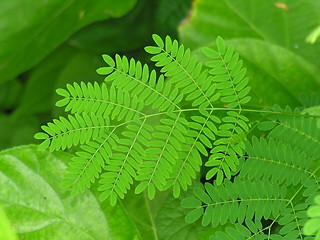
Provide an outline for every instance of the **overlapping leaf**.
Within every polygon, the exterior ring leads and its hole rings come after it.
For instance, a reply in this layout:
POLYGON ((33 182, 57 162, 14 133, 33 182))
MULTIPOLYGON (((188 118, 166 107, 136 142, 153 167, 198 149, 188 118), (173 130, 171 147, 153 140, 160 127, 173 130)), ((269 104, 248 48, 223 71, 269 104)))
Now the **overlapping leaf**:
POLYGON ((242 115, 242 104, 245 104, 249 102, 251 97, 246 95, 250 92, 250 87, 246 87, 249 79, 245 77, 246 69, 242 67, 242 61, 238 59, 239 55, 233 52, 233 46, 226 47, 221 37, 218 37, 216 42, 218 48, 218 52, 208 48, 203 49, 204 54, 212 60, 205 63, 210 69, 209 74, 213 74, 213 80, 215 83, 221 97, 221 101, 229 108, 234 110, 228 111, 226 117, 222 118, 222 122, 216 134, 221 137, 213 143, 218 147, 211 150, 211 154, 206 166, 214 167, 207 173, 207 179, 210 179, 217 174, 217 184, 222 184, 224 174, 229 180, 231 177, 231 171, 236 171, 236 165, 239 165, 238 157, 243 155, 245 132, 249 130, 247 123, 248 119, 242 115))
POLYGON ((272 216, 275 217, 285 208, 287 200, 285 199, 287 190, 285 186, 280 187, 269 182, 261 181, 250 182, 250 181, 237 179, 232 183, 227 180, 220 186, 214 186, 209 183, 204 184, 206 189, 194 188, 194 197, 187 198, 182 201, 182 207, 192 209, 186 217, 186 222, 194 222, 202 216, 202 225, 206 226, 211 223, 213 227, 220 225, 223 225, 228 221, 232 223, 246 223, 254 218, 256 222, 260 221, 263 216, 266 220, 272 216))
POLYGON ((35 137, 43 140, 41 148, 49 147, 50 151, 62 149, 80 144, 81 148, 72 159, 67 170, 65 187, 73 186, 74 191, 83 191, 93 183, 102 173, 100 182, 101 200, 108 198, 113 206, 119 198, 123 198, 135 180, 139 182, 135 190, 137 194, 147 189, 149 198, 153 199, 157 190, 161 191, 173 187, 174 196, 178 197, 182 187, 185 191, 196 177, 202 163, 201 155, 207 156, 211 153, 209 166, 214 166, 215 173, 211 172, 206 177, 210 178, 217 174, 220 185, 224 176, 230 179, 239 162, 238 158, 243 155, 242 149, 248 127, 246 123, 248 119, 242 115, 241 105, 249 101, 250 97, 246 96, 250 88, 246 86, 248 82, 241 62, 233 52, 231 46, 226 52, 222 38, 217 39, 219 55, 223 60, 224 65, 217 68, 209 62, 210 71, 203 69, 203 63, 199 62, 196 57, 190 57, 190 50, 169 37, 163 41, 158 35, 152 35, 157 46, 146 47, 146 51, 154 56, 151 59, 162 73, 158 77, 155 71, 137 61, 116 55, 114 59, 106 54, 102 56, 108 66, 97 69, 98 74, 105 75, 105 82, 100 85, 96 83, 66 85, 68 90, 60 89, 56 92, 63 97, 57 102, 57 106, 71 112, 67 119, 62 117, 42 127, 45 133, 38 133, 35 137), (225 108, 214 107, 219 100, 227 104, 225 108), (221 111, 226 115, 221 120, 216 111, 221 111), (212 164, 219 161, 218 165, 212 164), (192 116, 185 114, 190 112, 192 116))
POLYGON ((263 130, 273 130, 269 133, 269 137, 285 142, 289 143, 293 146, 297 147, 302 151, 303 151, 310 157, 314 159, 319 158, 320 154, 320 132, 316 130, 317 128, 317 119, 307 115, 303 115, 298 109, 293 110, 287 106, 284 110, 275 104, 274 109, 274 113, 268 114, 269 121, 265 121, 259 124, 259 128, 263 130))
POLYGON ((248 176, 249 180, 254 178, 270 180, 275 183, 280 184, 285 183, 288 185, 297 185, 298 183, 305 184, 310 177, 314 179, 316 177, 310 168, 312 163, 312 159, 308 158, 305 153, 296 148, 294 148, 289 144, 281 142, 276 142, 272 138, 267 141, 263 138, 258 139, 254 137, 251 144, 247 143, 246 150, 248 157, 242 166, 240 172, 240 176, 243 177, 248 176))

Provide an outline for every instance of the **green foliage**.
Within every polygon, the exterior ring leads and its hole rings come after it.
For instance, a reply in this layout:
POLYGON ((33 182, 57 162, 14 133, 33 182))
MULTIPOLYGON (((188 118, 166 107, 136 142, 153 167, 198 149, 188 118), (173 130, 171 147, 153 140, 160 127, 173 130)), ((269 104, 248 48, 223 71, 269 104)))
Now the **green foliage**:
POLYGON ((13 231, 12 226, 10 226, 10 223, 2 208, 0 208, 0 230, 1 228, 0 240, 17 240, 17 238, 13 231))
POLYGON ((255 136, 252 140, 252 146, 249 142, 246 147, 246 151, 249 156, 243 164, 240 174, 244 177, 247 176, 250 180, 255 178, 259 179, 263 177, 263 179, 269 180, 275 184, 281 184, 285 181, 286 185, 296 185, 299 183, 306 184, 309 176, 313 174, 310 170, 312 159, 306 156, 306 152, 301 152, 297 147, 293 148, 290 144, 282 141, 276 141, 271 137, 268 142, 263 138, 257 139, 255 136), (260 149, 260 152, 255 150, 260 149))
POLYGON ((154 199, 156 189, 163 190, 172 187, 174 196, 178 198, 181 188, 186 190, 199 171, 202 164, 201 155, 210 156, 206 165, 213 168, 207 173, 207 180, 217 175, 217 185, 221 184, 224 177, 230 179, 239 162, 238 157, 243 155, 245 132, 249 130, 246 117, 242 115, 242 104, 246 104, 251 99, 247 95, 251 87, 246 87, 248 80, 245 76, 246 72, 232 47, 226 47, 222 38, 217 38, 218 50, 204 49, 205 54, 213 60, 206 63, 209 70, 203 70, 203 64, 194 57, 190 57, 190 50, 167 37, 164 42, 158 35, 153 35, 156 46, 145 47, 147 52, 154 55, 151 59, 162 73, 158 78, 155 70, 149 70, 148 66, 137 61, 116 55, 114 61, 108 54, 103 57, 108 66, 97 69, 98 74, 106 75, 104 83, 67 85, 67 90, 58 88, 57 93, 64 98, 55 104, 72 113, 67 118, 61 117, 41 128, 45 131, 34 136, 38 139, 43 139, 40 149, 49 147, 50 151, 68 148, 80 144, 83 151, 78 151, 69 166, 64 187, 73 186, 74 191, 83 191, 92 184, 102 171, 100 183, 101 200, 110 197, 110 203, 114 205, 118 197, 123 198, 135 179, 140 182, 135 190, 138 194, 147 189, 149 198, 154 199), (226 111, 226 116, 220 119, 214 113, 219 110, 226 111), (219 100, 225 104, 227 108, 217 108, 213 105, 219 100), (189 103, 184 107, 179 103, 183 100, 189 103), (192 112, 191 118, 186 117, 185 112, 192 112))
MULTIPOLYGON (((205 240, 216 231, 210 227, 204 228, 199 224, 190 225, 184 221, 185 211, 174 211, 179 204, 182 198, 188 196, 190 192, 184 192, 180 198, 176 199, 167 193, 161 193, 155 201, 150 201, 145 193, 135 197, 133 192, 128 192, 129 196, 122 204, 118 204, 113 207, 107 202, 99 202, 96 185, 79 196, 72 196, 70 191, 61 188, 62 174, 71 155, 63 152, 50 153, 46 151, 38 151, 37 146, 29 145, 0 152, 0 167, 1 171, 0 180, 0 202, 7 214, 12 226, 18 234, 19 238, 39 240, 46 239, 62 240, 79 239, 133 239, 137 240, 144 239, 168 239, 172 236, 189 240, 197 238, 205 240)), ((0 210, 0 227, 0 240, 17 240, 6 235, 7 228, 12 233, 10 225, 0 210)))
POLYGON ((98 1, 94 2, 83 0, 75 2, 71 1, 60 1, 34 2, 31 4, 27 2, 5 0, 1 1, 0 8, 5 13, 1 15, 1 22, 4 23, 1 30, 6 33, 1 35, 0 41, 2 46, 7 46, 0 49, 0 60, 1 64, 0 69, 0 83, 15 77, 22 72, 33 66, 37 63, 53 49, 63 42, 73 33, 79 29, 95 21, 103 20, 112 17, 119 17, 125 14, 135 4, 135 0, 129 0, 120 2, 106 1, 98 1), (100 10, 102 8, 108 9, 107 13, 100 10), (39 10, 48 14, 38 14, 39 10), (19 14, 20 18, 15 17, 19 14))
POLYGON ((185 198, 182 202, 182 207, 192 209, 185 217, 186 223, 192 223, 202 218, 201 224, 206 227, 211 223, 212 227, 224 226, 227 222, 231 225, 216 232, 212 239, 268 238, 273 239, 286 238, 284 239, 303 238, 302 228, 306 219, 306 212, 312 198, 319 192, 317 162, 320 156, 319 148, 320 138, 316 119, 297 110, 293 111, 288 107, 283 109, 276 105, 272 110, 255 110, 242 108, 250 101, 246 69, 242 67, 242 62, 231 46, 226 46, 222 38, 218 37, 216 41, 217 51, 210 48, 204 48, 203 52, 209 60, 204 63, 198 61, 196 56, 191 56, 190 51, 168 36, 163 40, 157 35, 153 35, 156 46, 149 46, 144 49, 152 55, 151 59, 159 69, 160 75, 145 64, 126 57, 102 55, 108 66, 99 68, 97 72, 105 77, 105 82, 101 84, 95 83, 67 85, 67 89, 58 89, 57 92, 62 98, 55 104, 71 114, 66 118, 61 117, 41 128, 45 131, 34 136, 44 141, 39 148, 47 148, 51 151, 69 148, 80 144, 81 151, 78 151, 69 164, 65 178, 64 187, 73 187, 73 192, 83 191, 99 178, 100 201, 109 198, 110 205, 115 205, 118 198, 123 199, 134 184, 136 194, 142 193, 150 199, 155 197, 156 190, 163 191, 172 187, 174 197, 179 197, 181 189, 186 190, 196 177, 202 163, 202 156, 207 158, 205 164, 209 169, 206 174, 206 180, 213 180, 214 184, 206 183, 204 188, 193 188, 194 197, 185 198), (254 129, 249 129, 248 120, 242 113, 250 111, 262 112, 264 120, 255 124, 261 131, 268 132, 267 139, 254 137, 251 143, 246 142, 246 136, 254 129), (266 226, 262 225, 264 220, 272 221, 266 226), (224 107, 214 107, 221 103, 224 107), (273 230, 277 224, 279 231, 273 230))
MULTIPOLYGON (((167 191, 158 193, 153 200, 149 200, 146 191, 143 194, 135 195, 134 191, 129 191, 125 199, 121 201, 126 208, 129 216, 134 220, 142 239, 161 239, 168 240, 173 238, 191 240, 195 239, 206 240, 217 230, 210 226, 204 227, 198 223, 188 224, 184 219, 187 211, 179 207, 182 199, 188 196, 193 192, 189 189, 181 194, 179 198, 175 198, 167 191)), ((201 185, 200 183, 195 183, 195 187, 201 185)))
MULTIPOLYGON (((139 239, 139 234, 136 228, 127 215, 123 207, 119 205, 112 208, 109 206, 99 202, 94 189, 78 196, 71 196, 71 191, 60 188, 62 177, 61 173, 65 171, 66 165, 70 158, 70 154, 60 152, 50 153, 46 151, 38 151, 36 146, 23 146, 0 152, 0 167, 1 171, 0 178, 0 202, 20 239, 32 239, 37 240, 48 239, 61 239, 65 240, 76 239, 139 239), (99 219, 99 224, 91 220, 93 219, 99 219)), ((10 238, 2 238, 4 233, 1 226, 0 239, 7 240, 10 238)), ((0 225, 6 222, 0 221, 0 225)))
POLYGON ((187 198, 182 201, 182 207, 194 209, 186 217, 186 222, 194 222, 202 216, 202 225, 206 226, 211 223, 213 227, 224 224, 228 221, 235 224, 235 228, 228 228, 223 232, 217 233, 211 239, 246 239, 250 238, 259 239, 304 239, 303 226, 307 217, 307 208, 312 203, 312 199, 319 193, 319 162, 320 136, 316 119, 311 116, 301 114, 298 110, 292 111, 288 106, 284 111, 276 105, 272 111, 262 111, 267 119, 258 125, 261 130, 270 131, 266 138, 253 137, 251 143, 246 143, 246 154, 244 162, 240 165, 240 174, 234 178, 233 182, 226 181, 222 186, 213 185, 205 182, 205 189, 194 189, 195 197, 187 198), (272 221, 266 226, 262 225, 261 219, 272 221), (241 231, 238 224, 244 224, 248 229, 241 231), (276 223, 279 230, 275 231, 276 223))
POLYGON ((11 1, 5 0, 0 3, 1 34, 0 65, 0 150, 24 144, 39 143, 33 136, 40 130, 40 126, 50 121, 36 137, 43 141, 38 151, 34 145, 15 148, 0 152, 0 204, 7 215, 0 210, 0 239, 11 239, 12 227, 20 239, 145 239, 149 240, 176 239, 196 240, 213 239, 314 240, 319 231, 316 198, 319 194, 319 131, 320 127, 319 70, 319 0, 256 1, 166 0, 85 1, 11 1), (156 32, 160 37, 154 36, 155 46, 149 36, 156 32), (82 195, 71 195, 79 191, 82 195), (11 235, 6 237, 8 228, 11 235))
POLYGON ((275 218, 280 212, 284 211, 287 200, 285 198, 287 190, 285 186, 281 187, 270 183, 258 180, 254 182, 236 179, 234 182, 226 181, 221 186, 214 186, 209 183, 205 183, 205 190, 198 188, 194 188, 194 192, 195 198, 187 198, 182 201, 182 206, 185 208, 189 208, 193 209, 186 217, 186 222, 194 222, 202 216, 202 225, 206 226, 211 223, 214 228, 220 224, 224 225, 227 221, 233 224, 236 222, 241 223, 245 222, 248 226, 254 223, 249 221, 254 217, 255 222, 260 222, 263 216, 264 219, 275 218))
POLYGON ((264 130, 270 130, 266 126, 268 124, 271 130, 268 137, 285 142, 297 147, 305 152, 308 157, 309 155, 312 159, 316 159, 320 157, 320 151, 319 147, 320 143, 320 134, 317 128, 317 119, 312 117, 308 117, 301 115, 299 110, 292 111, 289 106, 283 111, 279 106, 275 106, 274 109, 279 112, 286 112, 289 116, 279 114, 267 117, 271 120, 266 122, 260 123, 265 125, 264 130))
POLYGON ((248 71, 247 75, 251 79, 250 84, 252 90, 253 104, 263 106, 270 106, 277 104, 284 106, 289 104, 293 107, 299 107, 298 96, 302 91, 309 95, 319 90, 320 77, 319 68, 320 64, 318 57, 320 53, 319 40, 313 44, 307 43, 306 38, 319 24, 319 0, 296 0, 278 1, 260 0, 258 5, 255 0, 235 0, 231 1, 227 0, 215 1, 204 0, 195 2, 189 21, 179 27, 180 42, 199 53, 198 47, 213 46, 213 40, 218 36, 222 36, 228 44, 234 45, 235 49, 243 60, 248 71))
POLYGON ((306 222, 304 226, 304 234, 309 235, 316 235, 315 238, 315 240, 319 240, 320 238, 320 197, 318 196, 314 199, 314 203, 312 206, 308 208, 307 212, 307 216, 311 219, 306 222))

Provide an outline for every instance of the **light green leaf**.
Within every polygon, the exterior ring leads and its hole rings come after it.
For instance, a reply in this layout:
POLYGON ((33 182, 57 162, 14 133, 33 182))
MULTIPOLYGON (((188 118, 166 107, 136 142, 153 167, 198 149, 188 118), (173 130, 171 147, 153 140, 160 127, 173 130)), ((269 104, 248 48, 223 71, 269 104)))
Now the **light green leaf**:
POLYGON ((307 36, 306 41, 307 42, 311 44, 314 44, 316 42, 320 35, 320 26, 319 26, 315 29, 307 36))
MULTIPOLYGON (((311 115, 320 116, 320 105, 316 106, 314 106, 307 108, 306 108, 301 112, 303 113, 307 113, 311 115)), ((317 125, 320 130, 320 118, 317 118, 317 125)))
POLYGON ((68 240, 73 239, 90 240, 94 239, 98 240, 103 239, 139 239, 139 234, 134 226, 120 205, 112 207, 107 202, 99 203, 97 199, 98 193, 93 194, 87 190, 83 195, 72 196, 70 190, 63 190, 60 186, 62 182, 62 177, 65 171, 66 164, 70 159, 71 155, 62 152, 58 152, 51 154, 46 151, 38 151, 36 146, 23 146, 0 152, 0 202, 3 206, 11 222, 16 223, 14 227, 20 238, 38 240, 47 239, 68 240))
POLYGON ((1 228, 0 236, 0 240, 17 240, 17 238, 13 231, 12 226, 9 221, 7 217, 2 208, 0 208, 0 230, 1 228))
MULTIPOLYGON (((94 70, 98 68, 103 62, 102 56, 89 54, 81 52, 70 57, 68 62, 60 71, 58 76, 56 76, 56 83, 55 87, 65 88, 66 84, 69 83, 76 82, 80 84, 80 82, 86 82, 84 83, 98 81, 100 77, 94 70)), ((64 112, 63 108, 54 108, 54 116, 62 116, 64 112)), ((57 101, 61 99, 61 97, 54 93, 52 100, 57 101)))
POLYGON ((202 215, 204 210, 203 208, 196 208, 194 209, 190 212, 189 212, 185 218, 186 222, 188 223, 192 223, 199 219, 202 215))
POLYGON ((307 222, 305 224, 303 230, 305 235, 316 235, 315 240, 319 240, 320 238, 320 195, 319 195, 315 197, 314 201, 314 205, 308 208, 307 213, 307 214, 309 218, 307 222))
POLYGON ((18 75, 33 66, 65 40, 72 34, 81 28, 93 22, 115 17, 119 17, 125 14, 132 8, 136 1, 132 0, 119 1, 105 0, 92 1, 84 0, 75 1, 71 0, 28 1, 22 2, 18 0, 4 0, 0 2, 1 15, 0 16, 1 25, 0 30, 0 45, 2 46, 0 50, 0 82, 3 82, 18 75))

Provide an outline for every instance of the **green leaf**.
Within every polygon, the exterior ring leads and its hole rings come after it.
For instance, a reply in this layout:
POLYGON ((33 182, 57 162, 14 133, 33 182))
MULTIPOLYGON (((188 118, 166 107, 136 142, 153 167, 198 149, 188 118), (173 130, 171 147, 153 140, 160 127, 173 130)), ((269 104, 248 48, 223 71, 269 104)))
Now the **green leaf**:
POLYGON ((306 41, 307 42, 313 44, 316 42, 320 35, 320 26, 319 26, 316 28, 307 36, 306 41))
POLYGON ((13 147, 19 145, 30 143, 35 143, 35 139, 33 137, 39 129, 39 120, 35 116, 27 114, 22 117, 15 113, 13 114, 0 116, 0 150, 7 148, 13 147))
POLYGON ((253 4, 253 1, 247 1, 237 0, 231 1, 223 0, 219 2, 208 0, 198 1, 191 17, 180 29, 180 33, 183 41, 188 47, 192 47, 207 44, 220 35, 226 40, 233 38, 249 38, 262 39, 268 42, 277 44, 303 56, 319 66, 320 64, 318 60, 320 49, 305 42, 305 39, 319 24, 318 18, 319 14, 319 5, 318 1, 312 0, 301 0, 291 1, 286 3, 288 10, 282 9, 267 0, 262 0, 257 4, 253 4), (211 21, 207 21, 203 16, 210 13, 214 8, 215 14, 211 16, 211 21), (266 24, 262 19, 267 19, 271 22, 278 23, 273 25, 266 24), (303 23, 304 28, 296 28, 303 23), (228 28, 224 28, 227 24, 228 28), (256 14, 252 15, 253 11, 256 14))
MULTIPOLYGON (((288 104, 298 106, 298 96, 300 92, 311 93, 320 86, 319 59, 320 49, 319 44, 312 44, 306 43, 305 38, 319 23, 317 19, 320 13, 318 1, 310 0, 301 0, 286 2, 287 10, 281 8, 267 0, 263 0, 256 4, 252 1, 245 1, 240 0, 230 1, 225 0, 219 1, 204 0, 197 2, 191 16, 187 22, 180 27, 181 40, 184 45, 193 49, 212 44, 214 39, 221 34, 227 45, 232 44, 240 55, 247 69, 254 96, 254 102, 259 103, 264 106, 271 106, 275 104, 288 104), (266 19, 276 24, 267 24, 261 19, 266 19), (210 15, 210 21, 205 20, 210 15), (303 28, 296 28, 303 24, 303 28), (211 15, 213 10, 215 14, 211 15)), ((201 57, 205 62, 208 58, 201 57)))
POLYGON ((151 46, 147 46, 146 48, 145 46, 145 51, 148 53, 153 54, 157 54, 161 52, 161 49, 158 47, 151 46))
POLYGON ((153 34, 152 37, 155 42, 159 48, 164 48, 164 43, 160 36, 156 34, 153 34))
POLYGON ((0 2, 0 8, 4 12, 1 15, 0 20, 3 24, 1 28, 0 46, 7 46, 0 49, 0 83, 14 77, 35 65, 45 56, 58 46, 75 32, 81 28, 95 21, 99 21, 113 17, 119 17, 125 14, 132 8, 136 1, 134 0, 128 0, 119 2, 100 0, 94 2, 86 0, 75 1, 69 0, 65 1, 59 0, 60 1, 50 0, 45 2, 37 1, 31 4, 28 2, 22 2, 18 0, 5 0, 0 2), (41 12, 46 14, 39 14, 41 12))
POLYGON ((108 55, 107 54, 103 54, 102 56, 104 61, 111 67, 114 68, 115 67, 115 63, 113 59, 108 55))
MULTIPOLYGON (((182 190, 180 198, 174 198, 169 191, 161 192, 157 193, 154 200, 149 200, 148 197, 147 191, 139 195, 135 195, 132 190, 128 192, 126 198, 122 201, 125 208, 140 231, 142 239, 153 240, 161 239, 162 240, 179 239, 188 240, 208 240, 210 236, 214 234, 216 230, 210 226, 204 227, 202 226, 200 221, 190 224, 186 223, 184 218, 187 214, 188 210, 181 208, 181 201, 192 194, 192 190, 190 189, 186 192, 182 190)), ((199 182, 194 184, 198 187, 202 186, 199 182)))
MULTIPOLYGON (((67 64, 60 70, 59 75, 55 81, 57 81, 56 86, 64 88, 66 84, 74 82, 78 83, 80 86, 80 82, 84 82, 87 83, 88 81, 92 82, 101 79, 99 75, 92 70, 99 68, 98 67, 104 62, 99 55, 94 56, 94 55, 81 52, 80 53, 74 54, 69 59, 67 64)), ((61 108, 54 108, 54 116, 62 116, 65 111, 61 108)), ((62 99, 55 94, 51 100, 52 101, 56 101, 62 99)), ((41 79, 37 79, 38 81, 41 79)))
POLYGON ((9 217, 10 222, 17 223, 14 227, 20 238, 39 240, 46 239, 59 239, 63 240, 78 239, 139 239, 139 234, 121 206, 110 207, 109 203, 99 203, 97 199, 98 194, 95 189, 93 194, 87 190, 83 195, 71 196, 70 190, 64 190, 60 187, 66 166, 71 156, 62 152, 58 152, 51 154, 46 151, 38 151, 36 146, 23 146, 0 152, 0 195, 3 196, 0 201, 9 217))
POLYGON ((148 182, 144 181, 145 182, 141 182, 137 187, 136 186, 135 193, 138 194, 144 191, 148 185, 148 182))
POLYGON ((272 129, 276 126, 276 122, 270 121, 264 121, 260 123, 259 122, 258 128, 263 131, 267 131, 272 129))
POLYGON ((1 207, 0 208, 0 230, 1 228, 0 240, 16 240, 18 239, 15 234, 12 228, 12 226, 9 221, 5 213, 1 207))
POLYGON ((129 12, 120 18, 96 22, 82 29, 71 36, 68 42, 71 46, 79 50, 93 53, 100 56, 103 53, 107 53, 124 52, 136 49, 141 48, 147 44, 149 39, 144 36, 149 36, 153 33, 150 27, 150 25, 154 23, 150 18, 154 18, 154 13, 157 9, 148 4, 150 2, 144 1, 135 1, 138 3, 129 12), (108 28, 108 32, 104 30, 108 28), (130 38, 126 37, 130 34, 130 38))
POLYGON ((203 53, 208 57, 214 59, 219 59, 220 57, 219 53, 214 50, 211 48, 206 47, 202 49, 203 53))
POLYGON ((183 199, 181 203, 181 206, 184 208, 196 208, 201 206, 202 204, 202 202, 200 200, 190 197, 183 199))
POLYGON ((186 222, 188 223, 192 223, 199 219, 202 215, 204 210, 203 208, 195 208, 195 209, 188 213, 185 219, 186 222))
POLYGON ((308 208, 307 213, 307 214, 309 218, 307 222, 305 224, 303 230, 305 235, 316 235, 316 238, 314 239, 318 240, 319 239, 320 229, 320 195, 319 195, 315 197, 314 201, 314 205, 308 208))
MULTIPOLYGON (((318 115, 319 117, 320 113, 320 105, 316 106, 314 106, 307 108, 306 108, 301 112, 303 113, 307 113, 311 115, 316 115, 316 116, 318 115)), ((320 118, 318 118, 317 121, 317 126, 320 130, 320 118)))
POLYGON ((216 43, 220 54, 223 55, 225 52, 225 44, 223 38, 220 36, 218 36, 216 40, 216 43))
POLYGON ((3 109, 9 109, 17 107, 21 100, 21 95, 23 88, 23 86, 19 79, 12 79, 11 81, 0 84, 0 108, 3 109))
POLYGON ((193 190, 196 197, 200 200, 206 204, 210 204, 212 202, 211 199, 207 193, 204 193, 206 192, 202 189, 198 188, 194 188, 194 190, 193 190))

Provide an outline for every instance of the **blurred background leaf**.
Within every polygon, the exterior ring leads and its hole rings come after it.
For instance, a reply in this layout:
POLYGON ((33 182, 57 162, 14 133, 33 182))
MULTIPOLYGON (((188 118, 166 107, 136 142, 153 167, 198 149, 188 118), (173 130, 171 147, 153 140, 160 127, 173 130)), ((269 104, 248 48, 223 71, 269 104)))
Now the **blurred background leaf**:
POLYGON ((19 74, 38 63, 45 56, 52 51, 75 32, 81 28, 95 21, 103 20, 112 17, 120 17, 129 11, 135 4, 136 0, 124 0, 120 1, 104 0, 91 1, 87 0, 80 0, 76 1, 72 0, 26 1, 12 0, 2 0, 0 3, 0 33, 0 43, 1 47, 0 52, 0 83, 15 77, 19 74))
POLYGON ((281 2, 262 0, 258 3, 253 0, 244 1, 240 0, 223 0, 219 1, 203 0, 196 0, 193 4, 193 8, 191 16, 179 29, 181 40, 186 46, 195 49, 207 45, 212 45, 215 38, 220 35, 230 44, 234 45, 236 51, 240 53, 240 57, 244 60, 244 64, 247 68, 250 79, 250 85, 255 98, 251 102, 257 103, 261 106, 270 106, 274 104, 299 106, 299 92, 310 94, 320 89, 320 76, 319 65, 320 43, 308 44, 305 39, 311 31, 319 25, 320 17, 320 2, 316 0, 289 0, 281 2))
MULTIPOLYGON (((76 196, 71 196, 71 190, 65 190, 60 187, 62 180, 62 176, 65 172, 66 164, 72 156, 63 152, 57 152, 52 154, 46 151, 38 151, 36 146, 23 146, 0 152, 0 202, 20 238, 37 240, 50 239, 64 240, 77 239, 81 240, 94 239, 114 239, 119 240, 136 239, 140 239, 138 231, 124 210, 119 204, 113 207, 106 203, 100 203, 97 199, 97 195, 87 191, 83 194, 76 196)), ((3 233, 1 228, 0 236, 3 233)))
MULTIPOLYGON (((71 190, 65 190, 60 187, 66 166, 72 155, 62 152, 50 153, 46 151, 38 151, 36 146, 30 145, 28 146, 18 147, 0 152, 0 202, 19 236, 28 239, 57 239, 61 240, 78 239, 115 239, 119 240, 136 239, 150 240, 155 239, 168 239, 205 240, 222 228, 213 229, 209 226, 204 228, 199 221, 190 225, 185 222, 186 210, 181 207, 180 203, 183 198, 190 195, 190 190, 184 193, 176 200, 169 191, 157 194, 156 199, 151 202, 145 194, 135 195, 131 190, 126 198, 113 207, 107 202, 98 202, 99 194, 96 187, 76 196, 71 196, 71 190)), ((201 183, 195 183, 200 187, 201 183)))
POLYGON ((0 2, 0 19, 3 23, 0 27, 0 31, 6 33, 0 36, 0 124, 0 149, 11 147, 24 144, 35 143, 33 136, 39 129, 42 124, 61 114, 61 109, 56 108, 54 104, 57 99, 55 88, 64 87, 68 83, 84 81, 84 82, 103 81, 102 77, 94 71, 103 64, 101 55, 118 53, 133 57, 143 62, 150 62, 149 57, 143 49, 145 45, 152 43, 151 33, 157 33, 163 36, 167 35, 178 36, 177 27, 183 18, 187 15, 191 5, 191 0, 141 0, 137 1, 133 0, 112 1, 108 0, 91 2, 86 0, 74 1, 57 1, 35 2, 30 0, 23 2, 6 0, 0 2))
MULTIPOLYGON (((102 65, 102 54, 113 55, 117 53, 131 57, 146 63, 150 63, 149 57, 143 49, 145 45, 153 44, 151 34, 156 33, 162 36, 169 35, 193 50, 193 54, 200 54, 200 59, 206 59, 199 49, 204 46, 214 46, 214 40, 220 34, 228 44, 234 45, 248 71, 252 88, 253 100, 246 106, 255 108, 269 107, 274 104, 309 107, 306 112, 319 114, 319 108, 311 107, 320 103, 314 92, 320 93, 320 42, 318 36, 318 30, 320 23, 320 1, 316 0, 257 1, 229 0, 123 0, 119 1, 103 0, 92 1, 84 0, 58 0, 36 1, 1 0, 0 7, 0 150, 11 147, 35 142, 33 135, 40 130, 41 125, 63 113, 54 105, 58 97, 55 93, 55 88, 64 87, 68 83, 84 81, 84 82, 103 81, 102 77, 96 74, 95 70, 102 65)), ((112 209, 107 202, 99 204, 97 200, 98 193, 96 187, 80 196, 72 197, 69 191, 60 189, 59 184, 70 155, 63 153, 52 154, 37 151, 35 146, 26 146, 0 152, 0 202, 21 237, 27 236, 31 239, 47 239, 46 235, 59 239, 89 239, 93 236, 97 239, 182 239, 193 240, 206 239, 220 229, 203 228, 200 223, 186 224, 184 220, 185 212, 180 206, 180 199, 174 199, 170 193, 164 192, 157 195, 155 200, 151 201, 143 195, 133 195, 131 191, 126 198, 112 209), (83 228, 88 229, 88 238, 84 237, 83 228), (60 236, 59 231, 66 235, 60 236)), ((191 192, 184 192, 181 197, 188 196, 191 192)))
POLYGON ((1 228, 0 236, 0 240, 17 240, 17 238, 14 232, 10 222, 9 221, 2 208, 1 206, 0 208, 0 230, 1 228))
MULTIPOLYGON (((155 240, 159 239, 164 240, 180 239, 187 240, 206 240, 217 231, 222 229, 220 227, 213 229, 211 226, 203 227, 200 221, 190 224, 186 223, 184 219, 188 212, 181 207, 181 200, 193 193, 191 188, 187 191, 183 191, 178 199, 174 198, 171 191, 161 192, 157 193, 155 199, 151 201, 145 192, 139 195, 135 195, 133 191, 129 191, 124 200, 122 200, 122 204, 133 221, 139 230, 141 234, 142 239, 149 240, 155 240)), ((199 181, 194 184, 198 187, 202 186, 199 181)))

